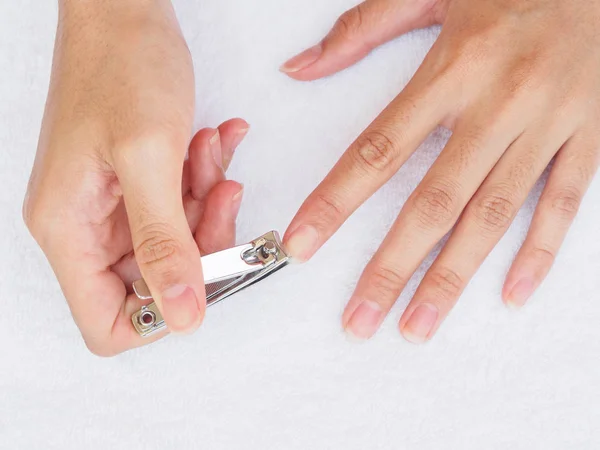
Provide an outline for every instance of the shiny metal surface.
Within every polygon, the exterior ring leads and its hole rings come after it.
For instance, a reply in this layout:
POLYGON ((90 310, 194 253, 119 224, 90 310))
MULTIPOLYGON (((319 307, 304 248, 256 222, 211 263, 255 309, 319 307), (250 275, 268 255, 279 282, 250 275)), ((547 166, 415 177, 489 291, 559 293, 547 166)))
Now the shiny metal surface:
MULTIPOLYGON (((281 245, 279 234, 275 231, 271 231, 248 244, 243 245, 202 257, 202 265, 206 288, 207 306, 210 306, 263 279, 289 263, 289 257, 281 245)), ((141 336, 146 337, 166 328, 163 318, 155 303, 151 303, 132 315, 132 323, 136 330, 141 336)), ((143 279, 133 282, 133 289, 139 298, 145 300, 152 298, 150 290, 143 279)))

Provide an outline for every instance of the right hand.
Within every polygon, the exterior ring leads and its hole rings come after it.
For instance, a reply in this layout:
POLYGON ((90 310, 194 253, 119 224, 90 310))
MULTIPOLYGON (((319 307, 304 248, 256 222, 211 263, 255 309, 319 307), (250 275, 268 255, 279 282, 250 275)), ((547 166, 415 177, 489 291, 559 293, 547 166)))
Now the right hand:
POLYGON ((133 329, 129 316, 143 304, 130 291, 131 282, 141 275, 145 279, 169 329, 174 332, 193 332, 204 319, 205 293, 198 242, 207 253, 231 245, 234 239, 234 225, 242 189, 238 183, 224 182, 223 169, 247 130, 247 124, 239 119, 220 126, 220 143, 214 139, 217 130, 202 130, 191 143, 189 164, 183 169, 192 127, 194 108, 194 80, 192 63, 170 2, 161 0, 151 2, 108 0, 101 2, 65 2, 61 3, 51 82, 37 154, 24 206, 26 224, 48 258, 88 347, 98 355, 112 355, 157 339, 142 340, 133 329))

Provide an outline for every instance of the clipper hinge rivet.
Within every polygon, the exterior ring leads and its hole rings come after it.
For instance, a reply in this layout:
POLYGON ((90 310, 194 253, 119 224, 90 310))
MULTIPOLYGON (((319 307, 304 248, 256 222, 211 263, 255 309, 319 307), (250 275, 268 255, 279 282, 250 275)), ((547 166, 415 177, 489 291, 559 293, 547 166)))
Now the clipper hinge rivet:
POLYGON ((278 250, 277 249, 277 245, 272 241, 267 241, 262 247, 262 251, 263 255, 266 259, 269 255, 276 255, 278 250))

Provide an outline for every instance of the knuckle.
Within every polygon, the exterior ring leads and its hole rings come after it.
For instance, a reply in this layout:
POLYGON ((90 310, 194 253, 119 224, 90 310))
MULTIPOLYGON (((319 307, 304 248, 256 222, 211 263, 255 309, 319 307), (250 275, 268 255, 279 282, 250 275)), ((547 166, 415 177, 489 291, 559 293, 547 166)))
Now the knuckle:
POLYGON ((377 131, 373 130, 365 133, 358 139, 354 146, 353 154, 359 166, 371 170, 378 172, 383 171, 390 166, 396 156, 396 147, 392 138, 385 132, 377 131))
POLYGON ((150 124, 134 131, 128 130, 126 135, 115 137, 113 144, 111 146, 112 159, 117 166, 127 167, 136 166, 139 162, 141 158, 146 158, 151 157, 156 160, 163 161, 167 163, 173 159, 173 153, 167 149, 185 149, 187 146, 187 139, 184 134, 179 131, 182 127, 177 127, 164 123, 157 126, 150 124))
POLYGON ((511 192, 524 192, 528 190, 528 184, 527 180, 538 178, 537 171, 537 167, 539 164, 539 154, 544 150, 540 142, 532 142, 528 151, 523 151, 522 154, 517 156, 514 162, 509 169, 508 177, 506 178, 510 181, 502 183, 501 188, 506 195, 509 196, 511 192))
POLYGON ((462 169, 467 169, 471 166, 476 155, 481 153, 481 151, 489 140, 489 127, 482 125, 472 125, 463 132, 459 142, 453 150, 450 159, 452 166, 462 169))
POLYGON ((417 191, 414 196, 413 205, 416 212, 417 218, 423 226, 435 228, 438 227, 447 227, 452 225, 459 213, 459 202, 456 188, 450 183, 438 181, 430 184, 417 191))
POLYGON ((540 55, 536 53, 532 53, 521 57, 521 61, 515 64, 506 80, 506 91, 510 98, 517 99, 521 98, 521 93, 526 92, 528 93, 536 89, 541 88, 540 82, 546 78, 543 75, 543 69, 540 60, 540 55))
POLYGON ((407 284, 408 278, 401 274, 397 269, 381 265, 376 265, 369 274, 368 281, 369 287, 375 291, 379 296, 379 301, 383 303, 393 303, 400 294, 404 286, 407 284))
POLYGON ((340 16, 334 27, 335 33, 347 39, 354 39, 359 33, 362 28, 363 24, 364 13, 362 4, 347 11, 340 16))
POLYGON ((459 73, 463 76, 471 72, 480 72, 484 66, 489 61, 490 49, 491 44, 488 36, 488 31, 482 31, 471 36, 467 39, 464 39, 448 51, 447 59, 454 61, 449 65, 454 68, 455 73, 459 73))
POLYGON ((37 216, 36 211, 32 208, 31 203, 27 197, 26 197, 23 203, 22 208, 22 219, 26 226, 33 235, 35 226, 39 219, 37 216))
POLYGON ((537 266, 542 267, 550 267, 554 262, 556 258, 556 252, 547 247, 545 247, 538 245, 532 247, 530 254, 532 259, 537 262, 537 266))
POLYGON ((337 197, 331 193, 316 192, 314 197, 315 205, 318 212, 318 220, 323 223, 338 223, 343 220, 348 216, 348 211, 337 197))
POLYGON ((498 193, 491 193, 482 196, 476 202, 474 208, 474 214, 480 227, 487 231, 494 233, 505 230, 509 226, 517 211, 515 204, 506 196, 498 193))
POLYGON ((549 194, 548 204, 553 212, 566 219, 573 219, 579 210, 583 196, 581 192, 574 187, 565 187, 549 194))
POLYGON ((135 251, 136 259, 139 265, 147 267, 160 266, 163 271, 167 268, 173 269, 177 263, 176 258, 181 251, 181 245, 174 239, 169 231, 168 225, 156 225, 147 226, 140 230, 139 234, 143 237, 135 247, 135 251))
POLYGON ((47 213, 44 209, 40 207, 38 203, 33 201, 31 198, 25 198, 22 209, 22 218, 27 228, 33 237, 39 242, 45 233, 49 223, 49 218, 47 213))
POLYGON ((502 21, 495 21, 476 26, 468 26, 458 32, 462 38, 448 48, 448 59, 456 61, 456 67, 460 67, 462 73, 472 73, 477 72, 482 74, 490 64, 499 60, 503 55, 503 49, 499 49, 498 43, 504 41, 506 33, 512 30, 510 24, 502 21))
POLYGON ((429 16, 434 23, 442 23, 446 16, 450 1, 448 0, 438 0, 429 3, 433 3, 429 7, 429 16))
POLYGON ((443 299, 452 300, 456 299, 461 293, 465 285, 463 278, 455 271, 446 267, 433 269, 428 276, 430 286, 437 292, 441 294, 443 299))

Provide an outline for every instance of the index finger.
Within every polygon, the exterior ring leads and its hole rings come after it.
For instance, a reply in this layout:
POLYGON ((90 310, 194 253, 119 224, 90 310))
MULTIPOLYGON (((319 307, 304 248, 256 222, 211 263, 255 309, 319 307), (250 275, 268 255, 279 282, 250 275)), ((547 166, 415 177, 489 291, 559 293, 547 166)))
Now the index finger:
POLYGON ((337 230, 355 210, 394 175, 422 142, 444 118, 445 112, 441 105, 443 94, 443 82, 441 78, 420 77, 418 73, 405 89, 356 140, 343 155, 326 177, 305 201, 291 223, 284 237, 284 243, 292 256, 299 261, 307 261, 337 230))

